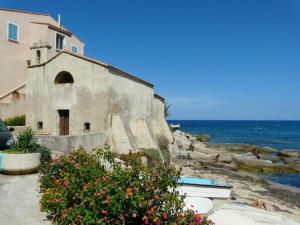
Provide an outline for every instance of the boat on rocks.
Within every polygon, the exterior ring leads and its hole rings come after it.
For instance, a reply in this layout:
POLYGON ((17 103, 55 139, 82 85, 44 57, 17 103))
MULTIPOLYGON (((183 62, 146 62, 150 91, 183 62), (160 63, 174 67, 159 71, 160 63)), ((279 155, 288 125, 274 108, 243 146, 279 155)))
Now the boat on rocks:
POLYGON ((228 184, 219 182, 219 181, 212 179, 199 178, 189 177, 181 177, 178 181, 179 185, 178 189, 179 193, 186 196, 187 197, 200 197, 216 199, 225 199, 230 198, 232 186, 228 184))

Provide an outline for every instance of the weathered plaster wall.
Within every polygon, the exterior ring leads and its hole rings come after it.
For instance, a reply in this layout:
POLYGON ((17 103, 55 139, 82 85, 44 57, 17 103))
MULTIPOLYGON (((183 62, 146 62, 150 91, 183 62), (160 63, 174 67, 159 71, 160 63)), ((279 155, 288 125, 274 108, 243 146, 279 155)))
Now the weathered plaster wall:
POLYGON ((106 133, 93 133, 91 134, 76 135, 70 136, 56 136, 38 135, 36 136, 38 143, 44 146, 46 146, 53 151, 64 152, 70 152, 70 151, 78 149, 79 147, 83 147, 88 150, 91 150, 104 145, 105 144, 109 144, 109 138, 106 133))
POLYGON ((44 125, 43 133, 54 135, 59 135, 59 116, 57 110, 64 109, 70 110, 70 135, 78 135, 83 133, 83 124, 87 122, 91 123, 91 132, 104 132, 110 135, 110 139, 117 151, 128 151, 128 149, 147 148, 157 148, 156 136, 158 133, 163 134, 165 127, 165 121, 163 116, 163 112, 155 112, 158 110, 163 110, 163 102, 154 99, 154 92, 152 87, 143 83, 127 77, 122 74, 102 66, 66 53, 62 53, 46 65, 37 67, 33 67, 29 69, 28 78, 27 105, 28 103, 27 121, 27 125, 35 128, 38 121, 42 121, 44 125), (73 75, 74 80, 74 84, 55 84, 54 81, 57 74, 62 71, 66 71, 73 75), (154 130, 153 123, 157 127, 157 131, 154 130))
POLYGON ((13 93, 0 100, 0 118, 3 120, 7 119, 7 118, 15 116, 24 115, 26 114, 26 99, 24 91, 25 91, 25 88, 21 88, 23 89, 19 90, 15 93, 13 93))
POLYGON ((19 100, 21 101, 15 101, 11 103, 6 103, 0 104, 1 109, 0 112, 0 118, 3 120, 7 119, 7 118, 16 116, 25 115, 26 113, 26 102, 23 100, 19 100))

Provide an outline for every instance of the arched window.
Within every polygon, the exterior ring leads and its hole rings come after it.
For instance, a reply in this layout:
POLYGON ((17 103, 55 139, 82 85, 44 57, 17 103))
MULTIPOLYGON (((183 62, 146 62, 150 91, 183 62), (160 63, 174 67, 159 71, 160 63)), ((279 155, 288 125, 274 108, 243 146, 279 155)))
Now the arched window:
POLYGON ((55 81, 56 85, 57 84, 72 83, 74 83, 74 81, 73 77, 69 72, 63 71, 61 72, 56 76, 55 81))
POLYGON ((40 64, 41 60, 41 54, 40 50, 37 50, 36 53, 36 58, 37 64, 40 64))

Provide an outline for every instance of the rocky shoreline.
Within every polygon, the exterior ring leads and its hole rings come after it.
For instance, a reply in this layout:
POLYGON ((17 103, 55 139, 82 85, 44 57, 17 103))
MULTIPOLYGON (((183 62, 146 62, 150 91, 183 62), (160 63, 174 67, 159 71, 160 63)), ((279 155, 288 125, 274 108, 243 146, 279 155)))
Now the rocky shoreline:
POLYGON ((237 202, 249 205, 252 205, 255 200, 259 200, 264 202, 268 210, 278 212, 284 214, 290 218, 300 222, 300 189, 265 181, 261 175, 267 172, 300 172, 300 164, 288 164, 283 161, 285 159, 294 159, 289 162, 295 161, 299 162, 294 152, 289 150, 284 152, 284 156, 275 149, 265 147, 263 148, 251 145, 236 145, 226 144, 222 145, 212 144, 208 144, 198 141, 196 136, 180 131, 175 131, 173 134, 174 139, 173 144, 173 160, 177 166, 182 168, 183 175, 190 176, 194 176, 219 180, 233 185, 233 190, 232 199, 227 200, 231 202, 237 202), (257 148, 264 159, 267 158, 273 162, 270 167, 266 164, 248 165, 247 160, 243 166, 234 158, 242 153, 251 152, 253 148, 257 148))

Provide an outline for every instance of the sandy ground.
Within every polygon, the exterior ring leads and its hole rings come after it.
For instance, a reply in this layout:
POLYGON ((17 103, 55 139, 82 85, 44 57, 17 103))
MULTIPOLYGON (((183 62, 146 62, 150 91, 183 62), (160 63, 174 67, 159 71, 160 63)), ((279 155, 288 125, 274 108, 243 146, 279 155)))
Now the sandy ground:
POLYGON ((179 168, 181 166, 183 175, 188 176, 216 179, 220 181, 229 183, 233 186, 232 199, 225 201, 214 201, 214 206, 217 206, 226 202, 232 202, 250 205, 257 199, 265 202, 268 211, 276 212, 284 215, 300 223, 300 189, 290 187, 276 184, 267 184, 261 181, 261 180, 257 175, 240 171, 236 171, 231 164, 221 163, 222 162, 215 163, 214 158, 218 153, 221 157, 226 157, 227 152, 220 152, 220 150, 212 149, 208 147, 203 143, 195 143, 195 147, 193 152, 189 152, 189 160, 182 156, 187 154, 181 149, 186 149, 189 145, 191 141, 190 137, 187 139, 185 134, 174 134, 174 154, 181 156, 174 160, 179 168))

